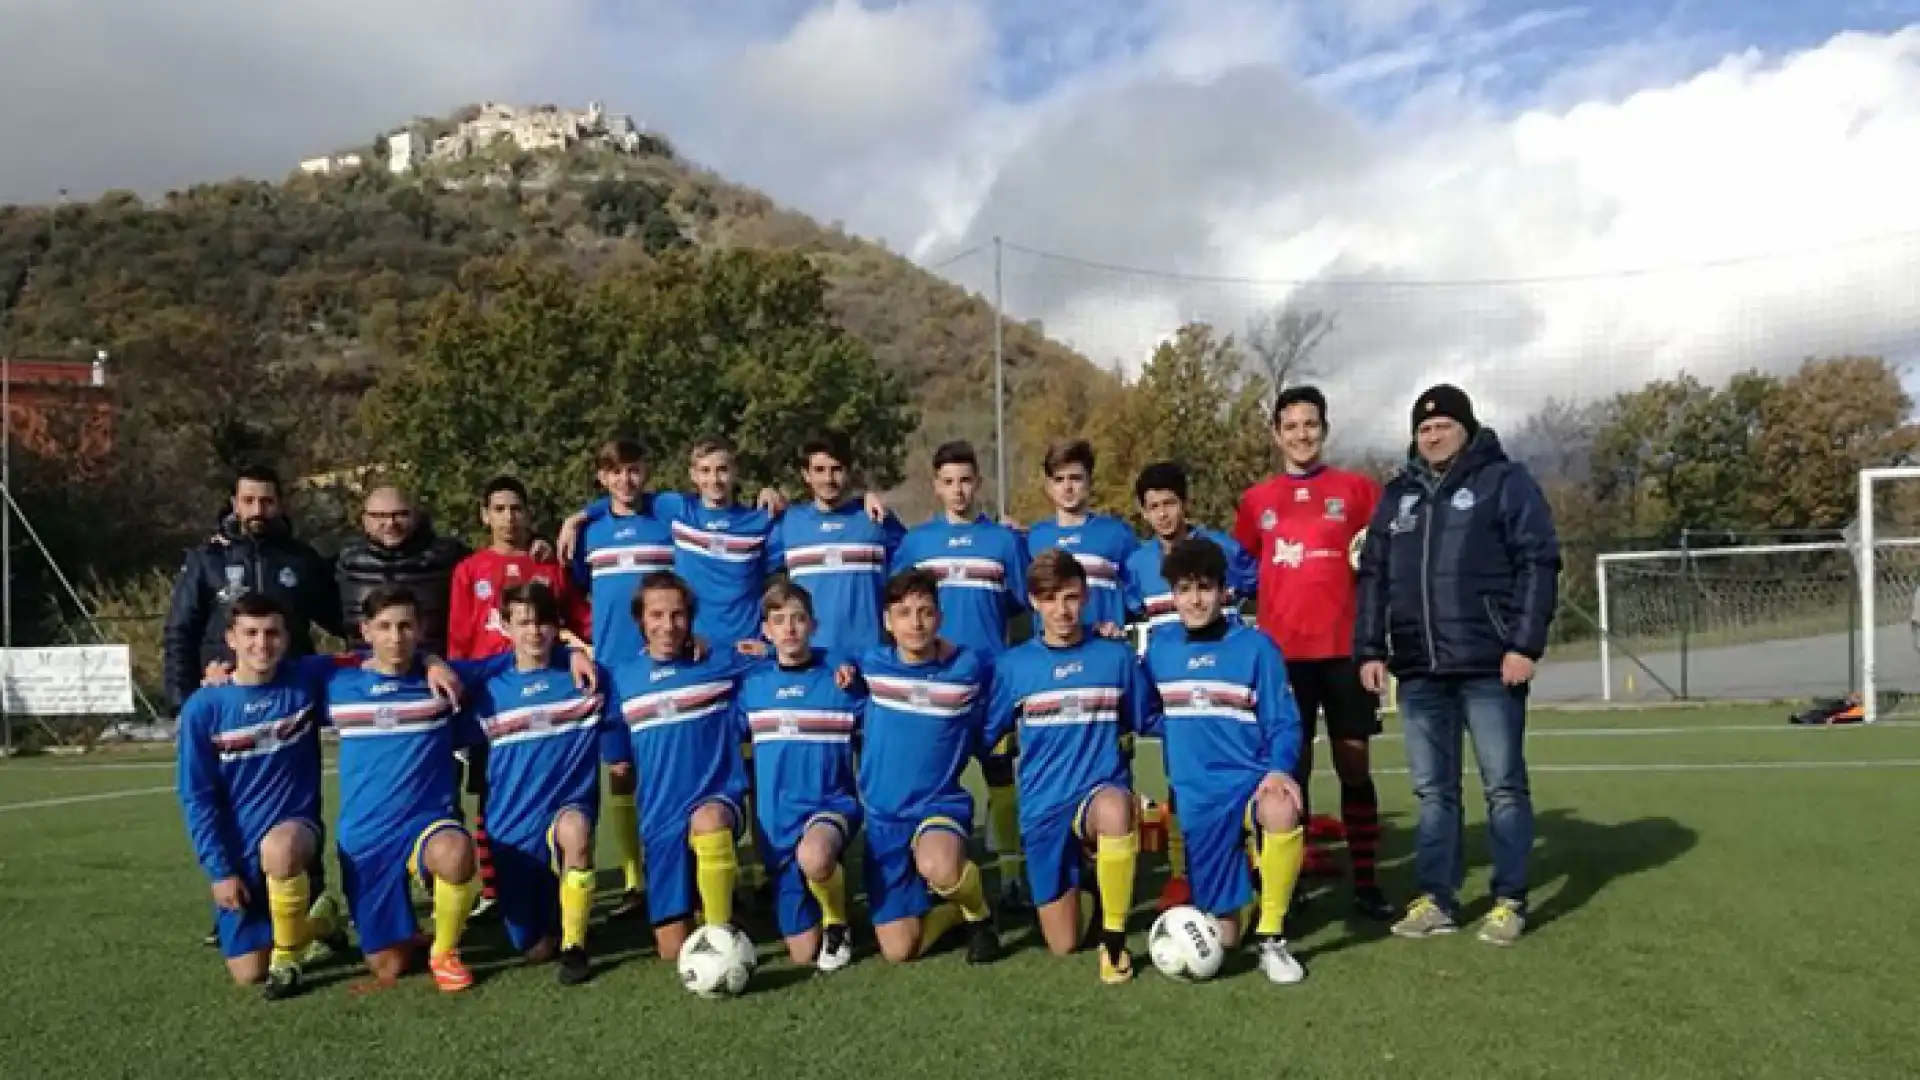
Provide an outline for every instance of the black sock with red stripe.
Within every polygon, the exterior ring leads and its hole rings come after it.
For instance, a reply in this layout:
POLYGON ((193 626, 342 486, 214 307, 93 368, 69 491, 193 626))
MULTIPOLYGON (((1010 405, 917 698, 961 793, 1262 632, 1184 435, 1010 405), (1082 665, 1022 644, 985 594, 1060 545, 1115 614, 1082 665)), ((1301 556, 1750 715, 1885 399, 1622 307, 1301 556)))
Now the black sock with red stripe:
POLYGON ((488 901, 496 900, 495 870, 490 854, 490 845, 482 814, 476 813, 473 837, 477 865, 482 888, 481 895, 488 901))
POLYGON ((1379 832, 1378 801, 1375 786, 1370 778, 1358 784, 1342 784, 1341 814, 1346 836, 1355 888, 1377 888, 1376 867, 1379 832))

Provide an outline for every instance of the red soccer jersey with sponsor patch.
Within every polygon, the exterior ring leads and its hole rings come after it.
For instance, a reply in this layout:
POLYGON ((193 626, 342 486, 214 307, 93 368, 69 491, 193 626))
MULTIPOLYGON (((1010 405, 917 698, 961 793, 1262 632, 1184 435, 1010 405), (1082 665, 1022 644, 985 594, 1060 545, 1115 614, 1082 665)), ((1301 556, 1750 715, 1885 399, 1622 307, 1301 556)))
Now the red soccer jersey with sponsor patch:
POLYGON ((498 600, 507 587, 537 580, 552 587, 560 604, 563 626, 585 641, 590 635, 590 613, 585 598, 556 562, 540 562, 525 554, 505 554, 483 549, 469 556, 456 567, 450 589, 448 640, 449 659, 478 659, 495 655, 513 648, 498 600))
POLYGON ((1355 613, 1355 577, 1348 553, 1354 537, 1367 526, 1380 497, 1381 487, 1366 475, 1323 466, 1303 475, 1278 474, 1252 487, 1241 497, 1234 537, 1259 562, 1257 623, 1279 646, 1288 660, 1334 659, 1351 656, 1355 613))

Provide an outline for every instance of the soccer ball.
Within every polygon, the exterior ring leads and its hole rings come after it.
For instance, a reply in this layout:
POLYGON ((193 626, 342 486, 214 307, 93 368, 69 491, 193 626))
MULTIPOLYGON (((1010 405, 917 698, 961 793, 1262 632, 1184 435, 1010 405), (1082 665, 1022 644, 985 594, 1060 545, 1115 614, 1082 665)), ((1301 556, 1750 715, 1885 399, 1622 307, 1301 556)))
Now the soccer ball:
POLYGON ((1183 981, 1202 981, 1213 977, 1220 969, 1225 951, 1218 922, 1210 915, 1192 906, 1183 905, 1170 908, 1158 917, 1151 928, 1148 941, 1151 958, 1156 968, 1168 977, 1183 981))
POLYGON ((678 972, 684 987, 698 997, 717 999, 735 996, 743 992, 757 964, 757 957, 753 944, 744 933, 726 925, 708 925, 696 929, 683 946, 678 959, 678 972))

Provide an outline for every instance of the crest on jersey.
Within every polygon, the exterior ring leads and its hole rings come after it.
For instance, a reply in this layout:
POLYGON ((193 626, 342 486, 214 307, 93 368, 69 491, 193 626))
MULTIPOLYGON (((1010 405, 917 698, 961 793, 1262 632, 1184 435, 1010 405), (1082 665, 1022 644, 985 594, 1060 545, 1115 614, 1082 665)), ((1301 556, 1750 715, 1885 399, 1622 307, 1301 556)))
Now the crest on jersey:
POLYGON ((660 718, 666 720, 671 720, 676 718, 679 712, 677 704, 671 696, 666 696, 661 699, 658 710, 660 718))
POLYGON ((1331 521, 1342 522, 1346 520, 1346 510, 1344 499, 1336 497, 1330 497, 1325 500, 1324 509, 1324 519, 1331 521))
POLYGON ((398 709, 392 706, 383 705, 375 709, 374 716, 375 726, 382 730, 392 730, 398 725, 399 719, 398 709))
MULTIPOLYGON (((474 596, 481 601, 485 601, 491 598, 493 591, 490 581, 483 579, 475 582, 473 589, 474 596)), ((509 573, 513 568, 509 566, 509 573)))
POLYGON ((778 730, 783 735, 790 736, 797 735, 799 728, 798 720, 794 713, 784 712, 779 715, 778 722, 778 730))
POLYGON ((1192 708, 1199 710, 1205 710, 1210 708, 1212 703, 1208 692, 1205 688, 1195 687, 1190 694, 1190 704, 1192 708))
POLYGON ((634 554, 622 552, 617 558, 617 565, 622 569, 630 569, 635 566, 636 560, 634 554))
POLYGON ((1069 693, 1063 697, 1061 704, 1061 712, 1064 717, 1071 720, 1081 719, 1085 714, 1081 697, 1076 693, 1069 693))
POLYGON ((718 535, 713 535, 708 537, 707 546, 709 553, 717 556, 725 554, 726 550, 726 537, 718 535))
POLYGON ((967 568, 962 564, 955 563, 950 565, 948 575, 949 579, 956 582, 964 582, 967 578, 967 568))
POLYGON ((912 705, 923 708, 932 705, 930 689, 922 685, 915 685, 909 689, 909 700, 912 705))
POLYGON ((843 558, 841 551, 837 548, 830 548, 824 553, 823 562, 827 568, 838 568, 842 566, 843 558))
POLYGON ((1273 529, 1277 523, 1277 516, 1273 510, 1269 508, 1263 512, 1259 520, 1260 528, 1264 531, 1273 529))
POLYGON ((268 723, 262 725, 257 731, 255 737, 255 749, 269 752, 276 749, 280 742, 276 723, 268 723))
POLYGON ((553 720, 547 709, 537 708, 531 711, 528 718, 529 729, 538 732, 546 732, 551 730, 553 720))
POLYGON ((1450 504, 1454 510, 1464 512, 1471 511, 1476 503, 1473 491, 1463 488, 1455 492, 1450 501, 1450 504))

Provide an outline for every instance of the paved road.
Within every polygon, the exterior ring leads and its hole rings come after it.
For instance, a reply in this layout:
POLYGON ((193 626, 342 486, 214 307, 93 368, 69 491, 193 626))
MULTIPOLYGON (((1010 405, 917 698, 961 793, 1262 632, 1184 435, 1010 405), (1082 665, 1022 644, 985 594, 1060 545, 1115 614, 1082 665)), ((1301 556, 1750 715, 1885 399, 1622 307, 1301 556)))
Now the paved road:
MULTIPOLYGON (((1724 647, 1690 649, 1687 658, 1688 694, 1693 698, 1800 699, 1844 696, 1853 685, 1849 665, 1849 634, 1833 634, 1724 647)), ((1878 635, 1877 680, 1881 688, 1920 691, 1920 656, 1905 622, 1881 628, 1878 635)), ((1535 700, 1578 701, 1601 698, 1599 660, 1556 662, 1549 656, 1536 678, 1535 700)), ((1621 652, 1614 650, 1611 669, 1615 701, 1670 701, 1666 691, 1621 652), (1634 691, 1626 690, 1629 673, 1633 677, 1634 691)), ((1642 654, 1638 660, 1675 690, 1680 687, 1681 657, 1677 651, 1642 654)))

